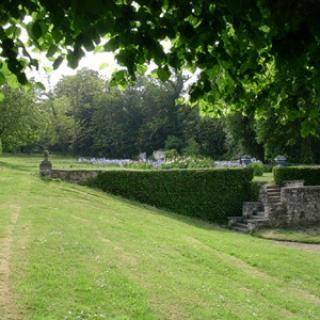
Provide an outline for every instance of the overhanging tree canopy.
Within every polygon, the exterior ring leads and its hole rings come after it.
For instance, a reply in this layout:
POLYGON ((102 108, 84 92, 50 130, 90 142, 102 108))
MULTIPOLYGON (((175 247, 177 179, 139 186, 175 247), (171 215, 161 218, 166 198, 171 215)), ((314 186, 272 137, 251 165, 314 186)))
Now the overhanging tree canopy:
POLYGON ((180 70, 186 68, 193 70, 200 68, 199 80, 193 85, 191 92, 191 100, 199 102, 204 111, 220 113, 232 110, 245 112, 249 109, 255 109, 258 116, 264 117, 264 111, 273 108, 278 120, 283 123, 301 119, 301 131, 303 135, 318 133, 319 118, 319 68, 320 2, 316 0, 226 0, 222 1, 184 0, 138 0, 134 1, 124 0, 105 1, 99 0, 30 0, 22 1, 5 0, 0 3, 0 14, 1 22, 0 33, 2 65, 0 83, 5 81, 6 68, 15 74, 21 83, 27 82, 24 70, 29 66, 37 67, 38 61, 31 56, 30 48, 34 47, 46 53, 56 69, 65 57, 71 67, 76 67, 86 50, 109 50, 114 52, 118 61, 126 69, 116 72, 113 77, 120 83, 135 78, 136 73, 145 70, 145 64, 153 60, 158 66, 157 73, 160 79, 167 80, 170 74, 169 67, 180 70), (23 42, 20 35, 21 29, 26 29, 29 36, 28 44, 23 42), (161 44, 162 40, 169 40, 171 47, 166 51, 161 44))

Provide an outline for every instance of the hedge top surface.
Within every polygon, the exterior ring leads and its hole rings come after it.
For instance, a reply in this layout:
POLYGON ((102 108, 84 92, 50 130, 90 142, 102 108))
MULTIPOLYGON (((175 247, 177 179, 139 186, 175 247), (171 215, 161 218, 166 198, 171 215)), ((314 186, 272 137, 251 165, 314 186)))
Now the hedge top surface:
POLYGON ((254 171, 250 168, 245 167, 233 168, 235 167, 227 168, 218 167, 216 168, 183 168, 163 169, 137 169, 123 168, 117 169, 113 168, 108 170, 102 170, 100 171, 107 172, 117 171, 117 172, 122 171, 129 172, 127 171, 134 172, 182 172, 194 172, 192 171, 199 172, 205 172, 226 171, 242 171, 250 173, 254 171))
POLYGON ((285 181, 298 180, 303 180, 305 185, 320 185, 320 166, 314 165, 311 165, 307 166, 300 166, 280 167, 276 167, 273 169, 274 179, 276 183, 276 184, 283 185, 285 181))

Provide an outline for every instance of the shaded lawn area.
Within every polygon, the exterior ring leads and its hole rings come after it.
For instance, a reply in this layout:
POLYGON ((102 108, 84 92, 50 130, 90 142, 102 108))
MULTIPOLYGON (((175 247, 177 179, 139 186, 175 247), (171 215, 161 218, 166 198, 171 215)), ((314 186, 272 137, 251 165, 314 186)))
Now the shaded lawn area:
POLYGON ((266 239, 270 239, 284 241, 289 241, 305 243, 311 243, 320 244, 320 225, 316 226, 305 227, 286 229, 282 228, 276 229, 263 229, 256 232, 255 235, 262 238, 266 239))
POLYGON ((48 319, 237 319, 319 319, 320 309, 320 252, 312 252, 281 246, 265 240, 246 235, 234 233, 211 224, 132 202, 84 187, 54 181, 50 182, 42 180, 37 176, 37 163, 30 164, 22 158, 0 158, 0 237, 12 222, 10 206, 20 207, 12 238, 12 251, 10 255, 10 285, 14 302, 25 319, 41 320, 48 319))

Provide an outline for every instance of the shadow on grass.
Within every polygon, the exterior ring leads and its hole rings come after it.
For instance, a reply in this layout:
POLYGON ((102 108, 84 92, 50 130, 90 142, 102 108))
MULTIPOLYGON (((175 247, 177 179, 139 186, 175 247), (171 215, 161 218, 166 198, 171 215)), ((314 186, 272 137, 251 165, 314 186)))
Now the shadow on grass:
POLYGON ((208 230, 212 230, 226 232, 231 232, 226 228, 226 224, 220 224, 208 221, 203 220, 197 217, 192 217, 175 212, 169 210, 165 208, 159 208, 154 206, 139 202, 133 199, 129 199, 121 196, 105 192, 97 188, 69 183, 58 180, 42 179, 48 183, 58 183, 62 182, 60 188, 61 190, 77 194, 84 194, 93 198, 98 199, 96 198, 106 201, 110 198, 129 205, 143 209, 151 210, 155 214, 161 215, 171 219, 174 219, 180 222, 185 223, 190 225, 208 230))
POLYGON ((36 168, 32 168, 34 167, 29 165, 23 164, 10 163, 6 162, 0 161, 0 167, 2 167, 14 170, 26 172, 31 172, 36 168))
MULTIPOLYGON (((61 190, 78 194, 82 194, 106 201, 110 198, 129 205, 140 208, 150 210, 155 214, 161 215, 187 224, 209 230, 212 230, 224 232, 230 232, 226 228, 226 224, 220 224, 204 220, 200 218, 196 217, 191 217, 177 212, 171 211, 165 208, 159 208, 154 206, 139 202, 133 199, 129 199, 121 196, 105 192, 100 189, 91 186, 85 185, 80 185, 66 182, 59 179, 49 179, 45 177, 41 177, 37 175, 42 182, 46 184, 54 184, 59 185, 59 189, 61 190)), ((37 169, 35 166, 28 164, 12 163, 5 161, 0 161, 0 167, 6 168, 22 172, 37 173, 37 169)))
POLYGON ((307 226, 303 226, 280 228, 266 228, 256 231, 253 235, 259 238, 270 240, 289 242, 303 243, 310 244, 320 244, 320 224, 318 223, 313 225, 307 226))

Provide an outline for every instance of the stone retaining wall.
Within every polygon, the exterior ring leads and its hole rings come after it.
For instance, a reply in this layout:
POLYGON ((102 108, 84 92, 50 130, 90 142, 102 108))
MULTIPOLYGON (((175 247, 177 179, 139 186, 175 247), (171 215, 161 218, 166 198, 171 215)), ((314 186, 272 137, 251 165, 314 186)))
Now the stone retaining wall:
POLYGON ((86 182, 97 177, 97 176, 100 171, 86 170, 51 170, 50 177, 50 178, 55 179, 60 179, 68 182, 77 183, 81 184, 86 182))
POLYGON ((292 226, 299 225, 311 224, 320 222, 320 186, 306 186, 302 187, 285 187, 281 189, 281 201, 283 204, 286 211, 286 225, 292 226))

